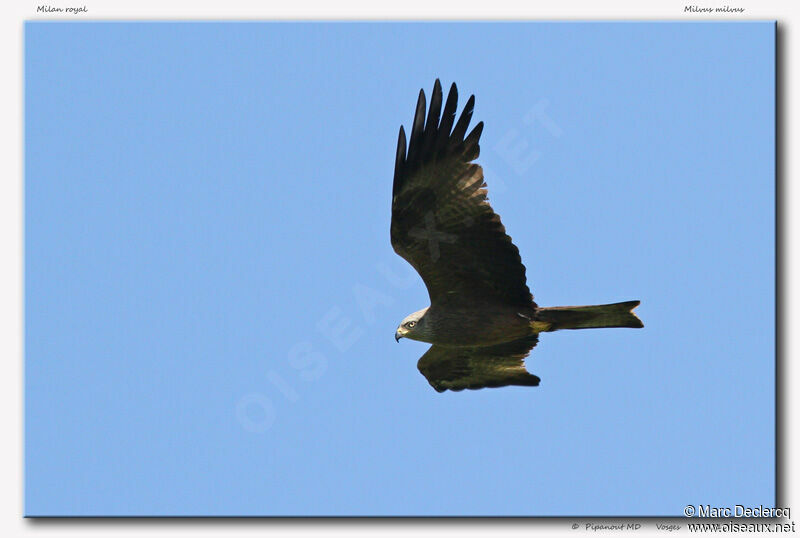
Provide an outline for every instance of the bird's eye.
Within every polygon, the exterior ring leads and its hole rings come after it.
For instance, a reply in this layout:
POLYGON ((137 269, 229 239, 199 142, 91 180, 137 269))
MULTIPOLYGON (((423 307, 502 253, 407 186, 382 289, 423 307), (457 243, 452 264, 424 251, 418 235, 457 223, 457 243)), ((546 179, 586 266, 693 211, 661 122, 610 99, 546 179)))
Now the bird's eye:
POLYGON ((406 326, 409 328, 411 328, 415 326, 416 322, 415 321, 411 321, 406 324, 406 326))

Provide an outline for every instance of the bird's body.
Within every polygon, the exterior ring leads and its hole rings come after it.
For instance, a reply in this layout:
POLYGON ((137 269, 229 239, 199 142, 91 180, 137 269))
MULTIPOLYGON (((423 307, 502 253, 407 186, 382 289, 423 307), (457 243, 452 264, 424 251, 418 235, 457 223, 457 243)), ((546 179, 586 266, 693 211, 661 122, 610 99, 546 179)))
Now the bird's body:
POLYGON ((642 327, 641 321, 632 313, 639 301, 590 306, 541 308, 535 303, 526 282, 525 266, 499 218, 489 204, 481 167, 471 161, 478 157, 482 122, 466 135, 474 104, 474 97, 470 97, 459 120, 455 121, 457 90, 453 83, 442 113, 442 90, 437 79, 426 120, 424 91, 420 93, 407 151, 404 128, 400 128, 393 185, 391 238, 394 249, 416 269, 428 288, 431 306, 409 315, 402 321, 395 334, 397 340, 404 337, 434 344, 419 361, 418 367, 437 391, 516 385, 538 385, 540 379, 524 370, 523 360, 538 341, 538 333, 558 330, 609 327, 642 327))
POLYGON ((449 307, 445 304, 436 304, 420 312, 424 313, 417 325, 417 330, 404 336, 408 338, 448 347, 493 345, 532 335, 536 332, 531 325, 531 319, 522 316, 513 308, 500 304, 483 305, 480 310, 460 305, 449 307), (464 328, 471 328, 467 332, 464 328))

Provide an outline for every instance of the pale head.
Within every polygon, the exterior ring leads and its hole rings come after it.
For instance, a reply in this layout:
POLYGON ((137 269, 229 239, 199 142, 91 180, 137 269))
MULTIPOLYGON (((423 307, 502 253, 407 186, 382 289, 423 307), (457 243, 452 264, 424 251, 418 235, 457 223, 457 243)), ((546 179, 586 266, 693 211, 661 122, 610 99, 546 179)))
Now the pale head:
POLYGON ((425 308, 409 315, 403 319, 396 331, 395 338, 399 343, 400 338, 407 338, 422 341, 426 341, 426 331, 425 315, 429 308, 425 308))

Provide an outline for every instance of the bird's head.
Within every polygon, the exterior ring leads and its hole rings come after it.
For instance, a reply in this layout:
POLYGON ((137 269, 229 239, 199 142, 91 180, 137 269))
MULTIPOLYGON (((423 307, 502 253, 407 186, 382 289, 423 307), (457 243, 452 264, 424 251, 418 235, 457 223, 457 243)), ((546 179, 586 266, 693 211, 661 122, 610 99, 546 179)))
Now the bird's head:
POLYGON ((399 343, 400 338, 407 338, 415 340, 425 341, 426 328, 425 317, 428 308, 425 308, 409 315, 403 319, 396 331, 395 338, 399 343))

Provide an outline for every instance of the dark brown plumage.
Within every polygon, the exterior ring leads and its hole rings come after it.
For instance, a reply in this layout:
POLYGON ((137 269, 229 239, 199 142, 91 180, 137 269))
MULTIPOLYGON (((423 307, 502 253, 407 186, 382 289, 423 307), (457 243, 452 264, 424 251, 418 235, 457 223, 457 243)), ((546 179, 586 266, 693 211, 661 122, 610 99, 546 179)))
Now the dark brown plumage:
POLYGON ((481 121, 466 135, 474 107, 474 95, 469 98, 461 115, 456 122, 457 90, 453 83, 442 111, 442 88, 436 80, 426 120, 426 101, 424 91, 420 91, 408 144, 403 126, 398 139, 392 197, 391 241, 394 250, 416 269, 428 289, 431 306, 408 316, 397 329, 396 338, 406 337, 435 344, 420 360, 417 366, 437 391, 515 385, 538 385, 539 378, 526 372, 522 361, 538 341, 538 333, 562 329, 605 327, 642 327, 641 323, 631 311, 639 301, 598 306, 541 308, 536 305, 526 282, 526 271, 517 248, 488 202, 482 168, 473 162, 480 154, 479 140, 484 126, 481 121))
POLYGON ((474 389, 513 385, 524 386, 539 386, 540 378, 526 371, 524 364, 524 359, 538 342, 538 335, 532 336, 493 346, 461 347, 449 347, 434 345, 419 359, 418 368, 436 391, 474 389))
POLYGON ((457 89, 452 85, 444 110, 442 122, 438 124, 438 110, 441 103, 442 91, 438 79, 434 87, 430 113, 425 126, 425 94, 420 90, 407 156, 404 129, 400 128, 393 189, 391 237, 393 248, 419 272, 428 289, 432 302, 445 299, 473 301, 479 297, 528 308, 533 304, 519 252, 489 204, 482 168, 471 162, 479 156, 479 140, 483 126, 482 121, 464 138, 473 111, 474 97, 470 97, 453 131, 449 132, 456 111, 457 89))

